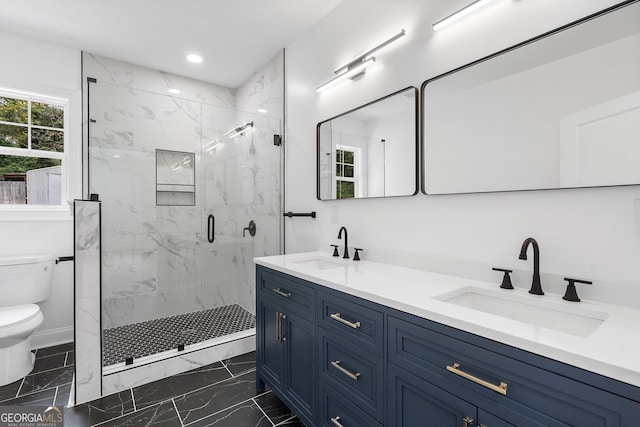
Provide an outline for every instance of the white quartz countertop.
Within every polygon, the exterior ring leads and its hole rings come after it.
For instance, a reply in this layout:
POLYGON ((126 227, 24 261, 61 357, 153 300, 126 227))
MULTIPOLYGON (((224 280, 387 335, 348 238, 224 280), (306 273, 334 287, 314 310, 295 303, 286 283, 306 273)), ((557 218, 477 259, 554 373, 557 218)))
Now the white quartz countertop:
POLYGON ((304 253, 254 258, 255 263, 266 267, 380 304, 550 358, 633 385, 640 387, 640 310, 628 307, 612 305, 584 299, 578 303, 563 301, 561 295, 547 293, 543 296, 528 295, 528 289, 503 290, 499 288, 500 282, 492 283, 363 260, 356 262, 335 257, 319 252, 304 253), (478 288, 511 296, 518 295, 524 298, 530 298, 542 307, 550 303, 556 310, 565 308, 569 312, 576 309, 603 314, 606 320, 587 336, 580 336, 464 307, 440 300, 444 294, 450 294, 468 287, 478 288), (344 265, 339 267, 322 269, 323 260, 344 265))

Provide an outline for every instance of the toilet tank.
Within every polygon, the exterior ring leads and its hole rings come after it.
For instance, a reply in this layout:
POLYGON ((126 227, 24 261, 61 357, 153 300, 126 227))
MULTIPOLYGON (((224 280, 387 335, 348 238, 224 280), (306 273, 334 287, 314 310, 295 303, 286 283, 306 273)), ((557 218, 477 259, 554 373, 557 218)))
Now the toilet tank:
POLYGON ((39 302, 46 300, 49 296, 51 286, 52 278, 53 256, 48 254, 42 254, 38 255, 30 255, 11 257, 0 257, 0 307, 39 302))

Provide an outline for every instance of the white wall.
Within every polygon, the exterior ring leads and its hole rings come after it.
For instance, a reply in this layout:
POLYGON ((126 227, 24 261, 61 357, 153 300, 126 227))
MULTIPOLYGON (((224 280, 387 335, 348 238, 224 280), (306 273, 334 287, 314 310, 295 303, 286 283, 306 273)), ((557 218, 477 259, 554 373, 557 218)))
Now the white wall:
MULTIPOLYGON (((0 82, 0 86, 54 95, 71 97, 70 114, 70 144, 80 144, 80 94, 81 82, 80 51, 37 41, 0 32, 0 82)), ((0 208, 0 257, 34 253, 51 253, 54 257, 73 255, 73 227, 72 218, 67 209, 54 212, 21 211, 0 208)), ((54 265, 52 291, 48 300, 40 304, 44 315, 44 321, 33 336, 32 345, 37 348, 73 340, 73 263, 67 262, 54 265)), ((79 167, 71 170, 73 183, 69 194, 70 198, 79 197, 79 167)))
POLYGON ((286 221, 286 253, 319 249, 329 251, 328 244, 335 243, 339 226, 344 225, 349 229, 351 243, 365 249, 364 258, 453 272, 500 282, 500 275, 489 269, 494 266, 518 269, 514 279, 517 286, 529 287, 531 262, 518 260, 519 247, 527 236, 534 236, 540 244, 543 285, 548 290, 562 292, 564 275, 592 279, 595 284, 579 293, 583 298, 594 297, 640 306, 640 299, 622 293, 640 291, 640 187, 607 188, 438 196, 424 196, 365 200, 317 201, 315 197, 315 129, 316 123, 410 85, 419 86, 424 80, 616 3, 611 0, 552 0, 522 1, 500 0, 480 14, 438 33, 431 32, 431 24, 466 4, 468 0, 442 1, 405 0, 351 0, 341 4, 315 27, 287 48, 286 211, 318 211, 317 220, 286 221), (404 27, 408 35, 376 54, 376 64, 368 69, 364 79, 343 84, 318 94, 315 88, 332 77, 333 69, 397 32, 404 27))

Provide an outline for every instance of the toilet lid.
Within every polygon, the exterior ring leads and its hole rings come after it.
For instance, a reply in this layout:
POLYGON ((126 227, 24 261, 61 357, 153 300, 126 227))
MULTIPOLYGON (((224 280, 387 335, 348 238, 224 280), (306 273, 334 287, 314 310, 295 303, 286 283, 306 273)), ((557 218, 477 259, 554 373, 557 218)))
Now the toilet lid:
POLYGON ((34 304, 25 304, 23 305, 5 307, 0 307, 0 328, 10 326, 30 320, 38 316, 40 309, 38 305, 34 304))

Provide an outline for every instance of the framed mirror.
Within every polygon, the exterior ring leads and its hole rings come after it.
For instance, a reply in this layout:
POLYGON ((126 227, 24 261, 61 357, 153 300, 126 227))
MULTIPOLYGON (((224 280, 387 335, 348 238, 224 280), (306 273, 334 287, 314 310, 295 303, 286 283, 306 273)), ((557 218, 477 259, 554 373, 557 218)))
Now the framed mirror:
POLYGON ((425 82, 422 86, 423 126, 422 191, 427 194, 443 194, 632 185, 640 184, 640 1, 625 2, 425 82))
POLYGON ((317 199, 322 200, 350 199, 415 195, 418 191, 418 92, 416 87, 409 87, 317 124, 317 199))

